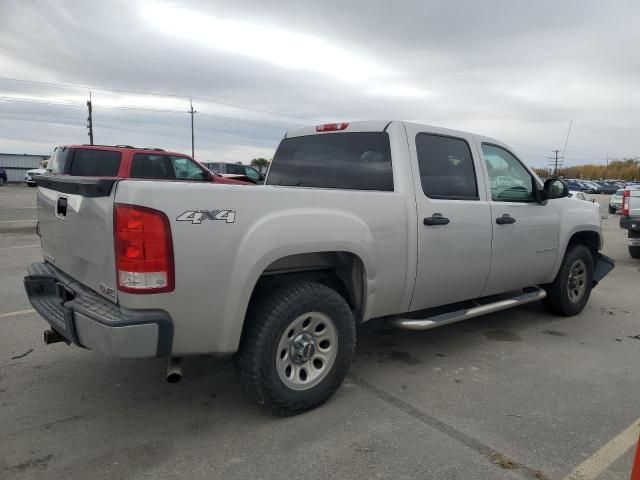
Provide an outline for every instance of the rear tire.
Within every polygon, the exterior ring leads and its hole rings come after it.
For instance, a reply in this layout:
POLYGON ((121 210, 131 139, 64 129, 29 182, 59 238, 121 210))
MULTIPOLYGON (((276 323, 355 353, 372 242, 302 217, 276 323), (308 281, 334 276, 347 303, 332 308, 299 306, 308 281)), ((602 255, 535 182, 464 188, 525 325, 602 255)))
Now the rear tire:
POLYGON ((591 252, 586 246, 579 244, 569 245, 554 282, 544 287, 547 293, 547 297, 541 301, 545 308, 552 313, 565 316, 572 316, 581 312, 589 299, 593 283, 593 258, 591 252))
MULTIPOLYGON (((629 253, 632 258, 640 258, 640 246, 633 246, 629 245, 628 248, 629 253)), ((638 231, 628 230, 628 238, 640 238, 640 231, 638 231)))
POLYGON ((343 297, 334 290, 317 282, 303 281, 273 287, 257 294, 249 306, 240 347, 234 358, 234 364, 238 378, 249 398, 277 415, 284 416, 294 415, 315 408, 327 401, 341 384, 349 368, 355 349, 356 332, 354 319, 349 306, 343 297))
POLYGON ((6 182, 5 183, 4 177, 0 177, 0 186, 4 186, 6 182))

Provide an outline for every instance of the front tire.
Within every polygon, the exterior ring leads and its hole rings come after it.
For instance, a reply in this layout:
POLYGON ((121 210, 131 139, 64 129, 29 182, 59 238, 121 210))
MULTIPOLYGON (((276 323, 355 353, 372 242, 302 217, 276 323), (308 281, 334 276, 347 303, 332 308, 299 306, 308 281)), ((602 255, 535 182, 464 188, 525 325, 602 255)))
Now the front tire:
POLYGON ((609 214, 615 214, 616 212, 616 208, 615 208, 611 206, 608 207, 609 214))
POLYGON ((301 413, 319 406, 329 399, 341 384, 349 368, 355 349, 356 331, 352 313, 345 299, 334 290, 317 282, 301 281, 270 288, 257 294, 249 306, 244 330, 239 349, 234 358, 234 365, 241 384, 251 400, 262 405, 276 415, 286 416, 301 413))
POLYGON ((554 282, 544 287, 547 293, 547 297, 541 301, 545 308, 552 313, 565 316, 572 316, 581 312, 589 299, 593 283, 593 257, 590 250, 586 246, 579 244, 569 245, 560 268, 554 282))

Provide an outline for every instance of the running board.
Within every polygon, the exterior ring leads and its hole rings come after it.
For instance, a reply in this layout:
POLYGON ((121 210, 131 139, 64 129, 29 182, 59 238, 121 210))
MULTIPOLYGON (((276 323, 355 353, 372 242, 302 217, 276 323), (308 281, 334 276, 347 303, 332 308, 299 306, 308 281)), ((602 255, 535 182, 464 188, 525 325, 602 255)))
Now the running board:
POLYGON ((507 299, 498 300, 494 302, 471 307, 440 314, 421 319, 414 319, 395 317, 388 319, 388 323, 396 327, 409 330, 425 330, 488 314, 510 308, 541 300, 546 297, 546 291, 537 287, 532 287, 526 292, 507 299))

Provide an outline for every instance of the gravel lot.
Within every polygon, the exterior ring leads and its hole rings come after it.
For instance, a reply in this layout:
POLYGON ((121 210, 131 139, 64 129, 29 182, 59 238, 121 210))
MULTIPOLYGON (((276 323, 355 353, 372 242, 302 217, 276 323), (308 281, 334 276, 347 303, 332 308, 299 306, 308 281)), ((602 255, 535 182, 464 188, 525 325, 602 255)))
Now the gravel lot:
POLYGON ((45 322, 32 311, 20 284, 27 264, 40 258, 39 242, 32 230, 8 228, 12 222, 33 220, 35 189, 2 186, 0 196, 0 300, 0 478, 116 479, 121 478, 315 478, 563 479, 585 461, 585 475, 570 478, 628 479, 632 454, 629 444, 610 441, 638 420, 640 391, 640 339, 630 338, 640 334, 640 261, 632 259, 626 251, 626 232, 618 228, 618 217, 606 214, 607 198, 599 195, 605 233, 605 253, 617 260, 617 267, 595 290, 583 314, 570 318, 554 317, 535 304, 424 332, 397 331, 373 321, 359 329, 357 356, 347 382, 323 408, 294 418, 280 419, 263 413, 243 398, 229 362, 197 357, 185 361, 183 382, 172 386, 164 380, 165 363, 160 360, 125 361, 105 358, 89 351, 58 344, 46 347, 41 340, 45 322))

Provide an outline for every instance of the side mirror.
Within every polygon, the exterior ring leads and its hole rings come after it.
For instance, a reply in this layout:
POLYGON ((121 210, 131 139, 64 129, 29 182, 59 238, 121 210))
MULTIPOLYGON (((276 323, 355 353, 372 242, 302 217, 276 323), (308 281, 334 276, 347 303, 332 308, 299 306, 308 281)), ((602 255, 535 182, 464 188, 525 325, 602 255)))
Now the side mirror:
POLYGON ((554 199, 567 197, 569 194, 569 189, 566 183, 559 179, 555 178, 551 178, 544 181, 543 192, 546 199, 554 199))

